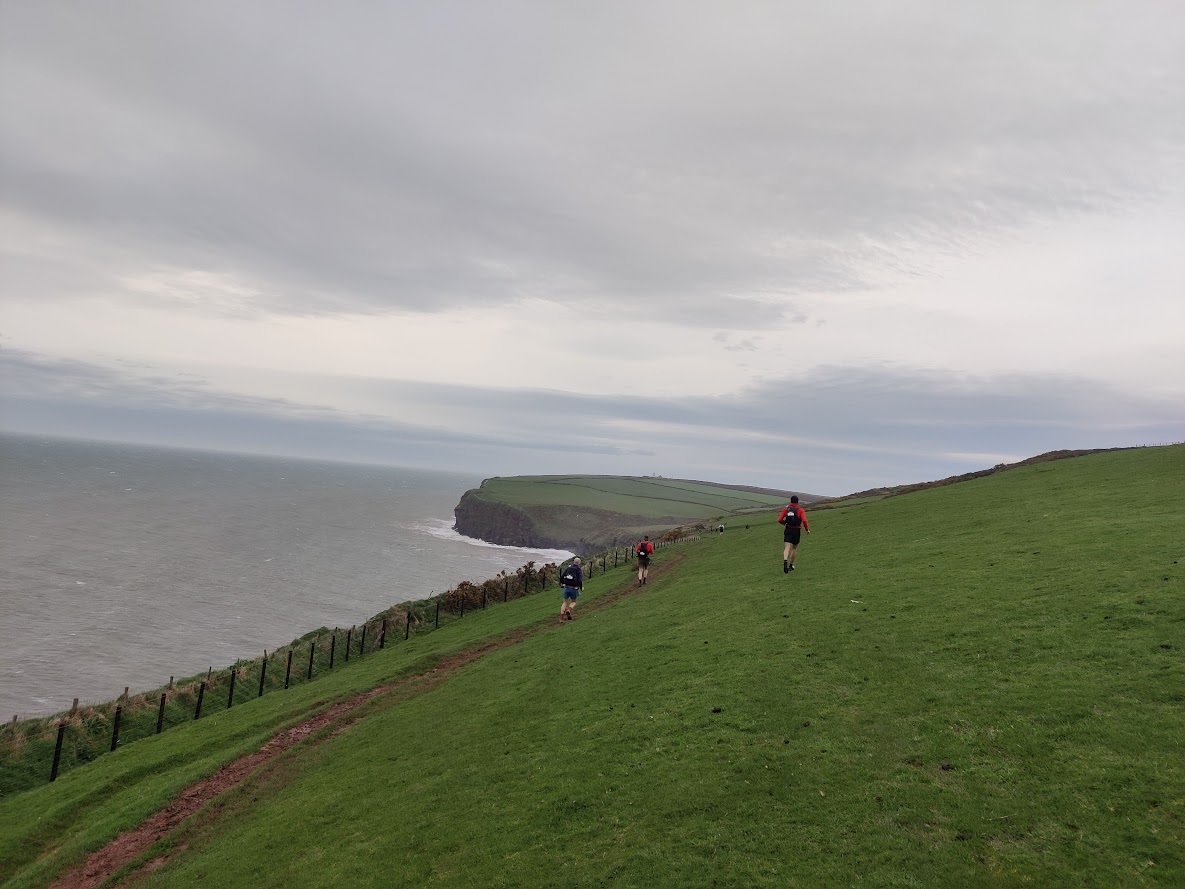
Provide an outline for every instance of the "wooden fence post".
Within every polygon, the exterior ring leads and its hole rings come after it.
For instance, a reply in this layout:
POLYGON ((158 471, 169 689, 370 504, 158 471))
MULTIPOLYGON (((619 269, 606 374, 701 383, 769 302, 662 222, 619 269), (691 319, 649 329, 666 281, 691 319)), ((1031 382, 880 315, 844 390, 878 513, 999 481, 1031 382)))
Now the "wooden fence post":
POLYGON ((237 663, 231 670, 230 682, 227 707, 229 710, 233 705, 233 699, 237 675, 237 663))
POLYGON ((64 721, 59 723, 54 756, 51 770, 50 783, 54 782, 58 776, 61 754, 66 726, 64 721))
POLYGON ((199 691, 195 711, 194 719, 196 720, 200 718, 200 717, 206 684, 206 680, 202 680, 199 687, 199 691))
POLYGON ((265 649, 263 660, 261 666, 261 672, 257 697, 261 697, 264 692, 264 688, 267 663, 267 653, 265 649))
POLYGON ((316 645, 319 637, 314 637, 310 645, 309 661, 307 671, 307 680, 311 680, 313 675, 314 658, 316 645))
POLYGON ((115 751, 118 743, 119 733, 123 710, 122 706, 117 706, 114 717, 112 738, 110 747, 110 751, 115 751))
POLYGON ((162 693, 159 706, 156 727, 156 734, 160 734, 163 730, 167 693, 162 693))
POLYGON ((294 651, 291 647, 288 652, 287 660, 286 673, 284 687, 285 691, 289 688, 292 662, 294 651))

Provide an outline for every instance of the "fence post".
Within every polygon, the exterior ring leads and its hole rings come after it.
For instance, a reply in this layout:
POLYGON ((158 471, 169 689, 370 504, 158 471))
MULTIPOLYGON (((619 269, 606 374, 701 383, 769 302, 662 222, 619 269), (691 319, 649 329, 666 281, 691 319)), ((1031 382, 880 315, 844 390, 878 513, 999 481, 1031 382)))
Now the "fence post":
POLYGON ((156 734, 160 734, 162 732, 165 713, 166 701, 167 693, 162 693, 158 711, 158 717, 156 725, 156 734))
POLYGON ((405 641, 409 640, 410 628, 410 622, 411 612, 407 611, 405 614, 405 641))
POLYGON ((387 622, 385 617, 382 621, 380 632, 379 647, 381 651, 385 646, 386 623, 387 622))
POLYGON ((436 603, 435 614, 435 628, 439 628, 440 599, 438 599, 436 603))
POLYGON ((337 628, 335 628, 331 637, 331 645, 329 669, 332 669, 334 665, 336 641, 336 636, 337 628))
POLYGON ((54 756, 51 770, 50 783, 54 782, 58 774, 61 754, 66 726, 64 721, 59 723, 54 756))
POLYGON ((194 719, 196 720, 200 718, 200 717, 206 684, 206 680, 202 680, 199 687, 199 692, 196 705, 194 719))
POLYGON ((285 679, 284 688, 286 691, 289 687, 293 655, 294 651, 290 648, 288 653, 287 660, 286 674, 285 679))
POLYGON ((307 680, 311 680, 313 675, 313 669, 315 650, 318 639, 318 637, 314 637, 310 645, 310 651, 307 672, 307 680))
POLYGON ((366 635, 367 625, 368 624, 364 623, 360 639, 359 656, 363 655, 365 648, 365 641, 366 635))
POLYGON ((237 675, 237 663, 231 670, 230 684, 228 698, 227 709, 231 708, 233 704, 233 699, 237 675))
POLYGON ((351 627, 347 634, 347 639, 345 647, 345 662, 348 662, 350 655, 350 648, 352 641, 352 635, 355 627, 351 627))
POLYGON ((508 600, 508 596, 509 588, 510 584, 509 577, 504 580, 504 603, 508 600))
POLYGON ((261 697, 264 692, 264 687, 267 663, 267 652, 265 650, 261 668, 261 673, 257 697, 261 697))
POLYGON ((110 749, 110 751, 115 751, 118 743, 119 733, 123 710, 122 706, 117 706, 114 718, 112 739, 110 749))
POLYGON ((482 610, 486 609, 487 599, 487 595, 486 591, 483 586, 482 595, 482 610))
POLYGON ((464 614, 465 600, 465 596, 466 595, 462 594, 461 599, 460 618, 463 618, 464 614))

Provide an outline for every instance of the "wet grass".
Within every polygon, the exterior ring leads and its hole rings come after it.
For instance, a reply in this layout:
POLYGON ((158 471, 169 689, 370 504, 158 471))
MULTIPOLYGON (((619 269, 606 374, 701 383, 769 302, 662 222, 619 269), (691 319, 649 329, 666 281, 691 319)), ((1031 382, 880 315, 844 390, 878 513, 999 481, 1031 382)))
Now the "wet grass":
MULTIPOLYGON (((794 574, 781 573, 781 534, 772 512, 680 550, 682 562, 631 597, 491 653, 424 695, 377 703, 365 719, 234 793, 223 811, 195 824, 183 838, 187 848, 145 881, 158 885, 549 886, 1175 886, 1185 883, 1185 515, 1185 447, 1118 452, 1019 468, 961 484, 813 514, 794 574)), ((143 744, 158 760, 123 750, 0 809, 0 836, 33 831, 50 861, 24 867, 14 885, 35 884, 61 862, 163 800, 204 767, 212 744, 225 759, 264 735, 249 713, 296 697, 294 691, 143 744), (35 831, 34 824, 84 795, 89 811, 35 831), (121 791, 100 802, 98 788, 121 791)), ((412 667, 415 653, 370 658, 335 677, 344 692, 412 667)), ((485 621, 550 621, 555 604, 538 598, 490 612, 485 621)), ((487 627, 458 623, 474 642, 487 627)))

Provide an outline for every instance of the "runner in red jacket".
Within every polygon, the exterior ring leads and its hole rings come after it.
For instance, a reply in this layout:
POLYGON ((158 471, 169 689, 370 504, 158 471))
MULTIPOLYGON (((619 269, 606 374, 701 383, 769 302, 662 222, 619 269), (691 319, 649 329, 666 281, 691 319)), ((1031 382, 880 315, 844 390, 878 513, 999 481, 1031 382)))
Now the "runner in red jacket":
POLYGON ((800 542, 802 529, 810 533, 805 511, 799 504, 799 496, 793 495, 789 504, 781 512, 778 518, 778 522, 784 525, 784 553, 783 572, 787 573, 795 569, 794 562, 798 546, 800 542))
POLYGON ((644 585, 647 581, 650 558, 654 551, 654 546, 649 540, 648 535, 645 535, 643 540, 636 547, 636 553, 638 564, 638 586, 644 585))

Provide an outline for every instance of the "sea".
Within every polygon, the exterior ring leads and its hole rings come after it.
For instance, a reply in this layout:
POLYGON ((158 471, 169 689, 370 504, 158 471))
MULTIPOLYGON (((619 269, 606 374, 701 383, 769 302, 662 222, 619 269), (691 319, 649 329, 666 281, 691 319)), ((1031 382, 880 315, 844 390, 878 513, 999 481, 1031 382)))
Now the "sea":
POLYGON ((415 469, 0 434, 0 720, 50 715, 69 708, 76 697, 84 704, 111 700, 129 688, 132 694, 271 650, 315 629, 358 625, 394 603, 430 597, 465 580, 479 581, 527 563, 559 562, 571 553, 493 545, 455 533, 453 509, 465 491, 480 484, 481 476, 415 469))

